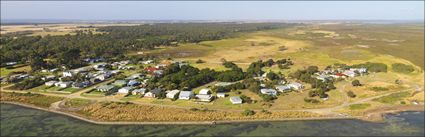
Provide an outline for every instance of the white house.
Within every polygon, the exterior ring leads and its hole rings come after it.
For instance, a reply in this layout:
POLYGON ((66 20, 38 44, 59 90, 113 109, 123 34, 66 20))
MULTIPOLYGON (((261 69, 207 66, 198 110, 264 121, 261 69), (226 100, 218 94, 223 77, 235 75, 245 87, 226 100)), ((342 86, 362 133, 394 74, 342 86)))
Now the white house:
POLYGON ((115 86, 111 85, 102 85, 96 88, 98 91, 105 92, 110 92, 114 90, 115 86))
POLYGON ((40 78, 45 81, 54 79, 56 77, 53 75, 50 75, 40 78))
POLYGON ((206 95, 210 94, 210 90, 205 88, 203 90, 202 88, 199 92, 199 94, 206 95))
POLYGON ((141 63, 145 64, 149 64, 153 63, 153 60, 146 60, 148 61, 144 61, 141 63))
POLYGON ((224 93, 217 93, 217 97, 222 98, 226 97, 226 94, 224 93))
POLYGON ((57 81, 47 81, 49 82, 45 82, 45 86, 50 86, 48 87, 55 85, 56 82, 57 84, 57 81))
POLYGON ((173 90, 169 91, 166 95, 167 99, 168 98, 174 99, 180 91, 178 90, 173 90))
POLYGON ((191 91, 181 91, 179 95, 179 99, 188 100, 192 97, 193 97, 193 92, 191 91))
POLYGON ((345 70, 343 73, 343 74, 348 76, 351 77, 355 77, 357 74, 352 70, 345 70))
POLYGON ((61 87, 62 88, 66 88, 71 86, 72 82, 68 82, 70 81, 66 82, 59 82, 55 83, 55 86, 61 87))
POLYGON ((69 71, 65 71, 62 73, 63 77, 72 77, 73 75, 73 73, 69 71))
POLYGON ((141 89, 136 89, 132 91, 132 95, 145 94, 146 89, 144 88, 139 88, 141 89))
POLYGON ((287 85, 278 85, 274 87, 280 92, 284 92, 288 90, 289 90, 293 89, 289 86, 287 85))
POLYGON ((130 87, 122 87, 124 88, 120 88, 118 91, 118 93, 125 94, 131 93, 129 92, 134 88, 130 87))
POLYGON ((213 96, 209 94, 199 94, 197 95, 196 96, 198 101, 209 102, 212 100, 213 96))
POLYGON ((301 83, 293 82, 287 85, 290 86, 292 89, 297 90, 303 89, 304 87, 301 83))
POLYGON ((152 90, 151 91, 146 93, 144 96, 144 97, 148 97, 155 98, 160 94, 162 90, 158 88, 156 88, 152 90))
POLYGON ((263 94, 271 95, 275 96, 277 93, 277 91, 273 89, 262 89, 259 91, 263 94))
POLYGON ((232 96, 234 97, 230 97, 230 102, 231 100, 232 104, 242 104, 242 99, 241 98, 237 96, 232 96))

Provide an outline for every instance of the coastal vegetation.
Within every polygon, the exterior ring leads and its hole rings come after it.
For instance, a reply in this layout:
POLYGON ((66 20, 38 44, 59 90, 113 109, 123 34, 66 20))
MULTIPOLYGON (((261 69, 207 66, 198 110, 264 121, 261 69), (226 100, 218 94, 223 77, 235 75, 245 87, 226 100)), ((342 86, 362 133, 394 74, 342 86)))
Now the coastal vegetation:
POLYGON ((43 108, 49 107, 52 103, 63 100, 65 98, 60 97, 50 96, 43 95, 31 93, 32 92, 24 93, 14 93, 0 92, 1 96, 0 97, 0 101, 7 101, 23 103, 33 105, 40 107, 45 107, 43 108))

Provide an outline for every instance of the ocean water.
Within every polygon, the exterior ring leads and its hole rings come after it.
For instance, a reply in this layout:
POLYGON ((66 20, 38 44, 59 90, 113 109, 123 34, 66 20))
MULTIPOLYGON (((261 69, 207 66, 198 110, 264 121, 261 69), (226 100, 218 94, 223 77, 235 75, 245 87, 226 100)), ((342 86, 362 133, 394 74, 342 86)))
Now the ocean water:
POLYGON ((321 120, 299 121, 265 122, 242 123, 209 125, 101 125, 93 124, 66 116, 44 111, 7 104, 1 104, 1 119, 0 124, 1 132, 1 136, 424 136, 424 112, 404 112, 397 114, 393 114, 385 115, 385 123, 374 123, 358 120, 321 120))

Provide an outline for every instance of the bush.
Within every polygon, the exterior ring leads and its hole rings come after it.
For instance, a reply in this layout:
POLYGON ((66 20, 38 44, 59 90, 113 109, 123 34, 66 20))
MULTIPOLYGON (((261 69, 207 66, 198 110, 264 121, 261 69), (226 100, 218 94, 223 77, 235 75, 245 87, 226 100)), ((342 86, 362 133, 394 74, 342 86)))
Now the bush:
POLYGON ((318 103, 320 102, 316 99, 304 98, 304 101, 308 103, 318 103))
POLYGON ((359 80, 353 80, 352 83, 353 86, 361 86, 362 85, 359 80))
POLYGON ((414 70, 413 66, 409 65, 407 65, 400 63, 396 63, 392 64, 392 69, 394 72, 403 73, 410 73, 414 71, 414 70))
POLYGON ((275 99, 277 98, 274 96, 269 95, 265 94, 260 94, 260 95, 264 101, 269 102, 275 99))
POLYGON ((200 59, 199 59, 194 63, 199 64, 204 63, 206 62, 200 59))
POLYGON ((249 97, 245 95, 241 95, 240 97, 244 103, 252 103, 252 99, 249 97))
POLYGON ((348 96, 351 98, 355 98, 356 96, 352 91, 348 91, 347 93, 347 97, 348 96))
POLYGON ((247 109, 243 111, 242 114, 242 115, 246 116, 250 116, 255 114, 256 113, 252 110, 247 109))

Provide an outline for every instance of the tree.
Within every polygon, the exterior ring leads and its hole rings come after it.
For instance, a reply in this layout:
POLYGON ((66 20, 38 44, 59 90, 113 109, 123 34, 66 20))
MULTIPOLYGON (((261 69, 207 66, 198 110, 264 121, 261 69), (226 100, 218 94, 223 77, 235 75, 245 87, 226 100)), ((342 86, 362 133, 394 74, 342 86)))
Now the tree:
POLYGON ((46 62, 44 61, 43 61, 42 57, 41 57, 35 53, 35 54, 30 55, 30 61, 29 63, 32 71, 36 71, 41 69, 45 67, 46 66, 46 62))
POLYGON ((266 77, 270 80, 276 80, 280 78, 281 77, 277 74, 273 72, 268 72, 270 73, 267 73, 266 77))
POLYGON ((240 97, 244 103, 251 103, 252 101, 253 100, 249 97, 245 95, 241 95, 240 97))
POLYGON ((359 80, 353 80, 352 83, 353 86, 361 86, 362 85, 359 80))

